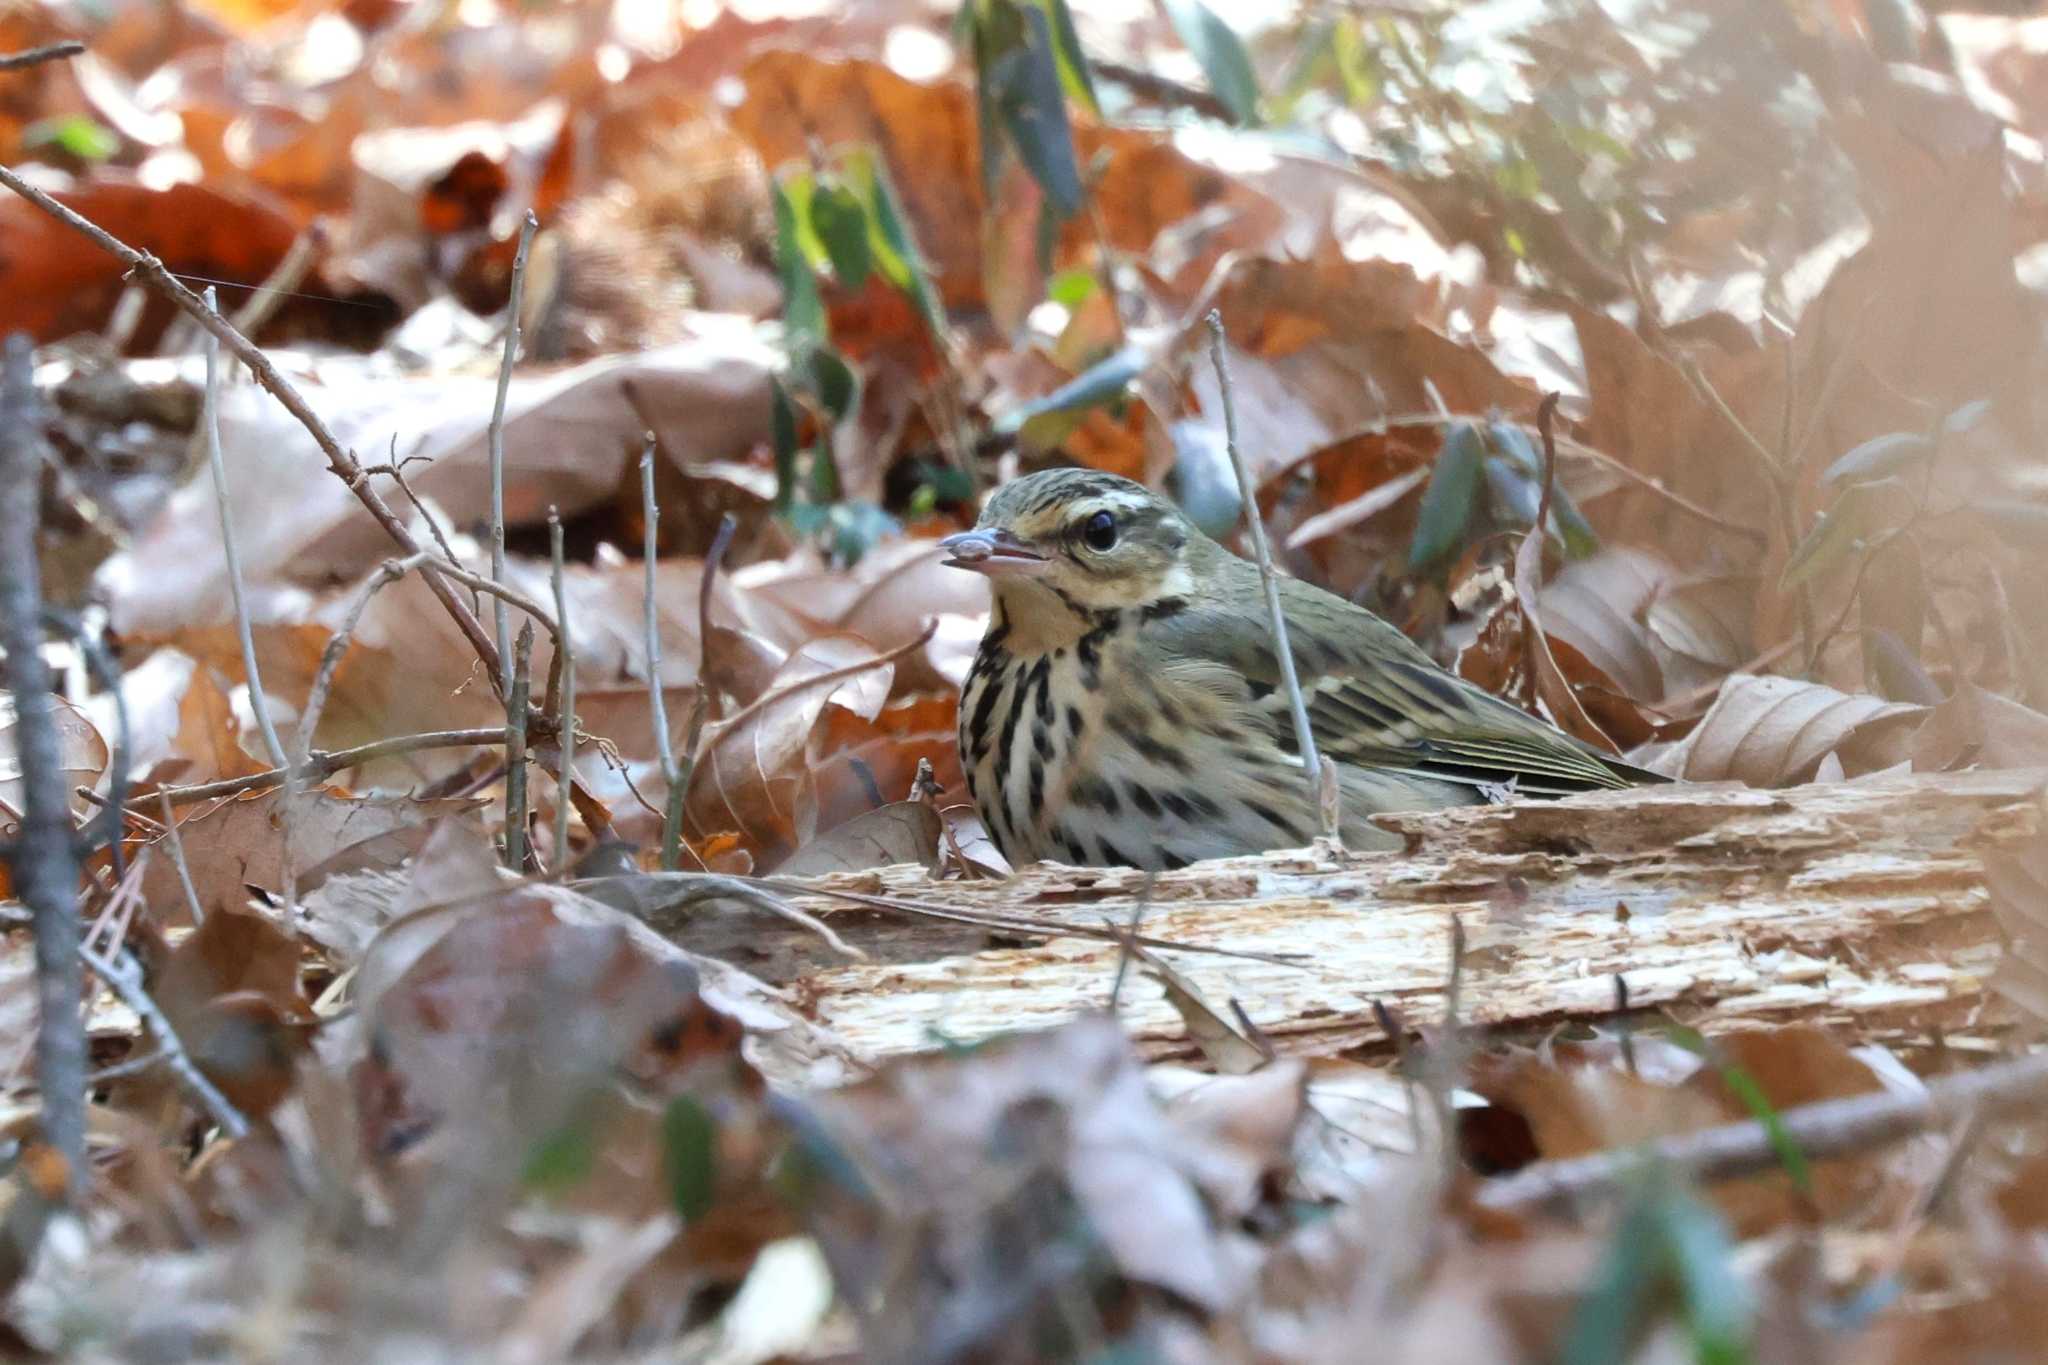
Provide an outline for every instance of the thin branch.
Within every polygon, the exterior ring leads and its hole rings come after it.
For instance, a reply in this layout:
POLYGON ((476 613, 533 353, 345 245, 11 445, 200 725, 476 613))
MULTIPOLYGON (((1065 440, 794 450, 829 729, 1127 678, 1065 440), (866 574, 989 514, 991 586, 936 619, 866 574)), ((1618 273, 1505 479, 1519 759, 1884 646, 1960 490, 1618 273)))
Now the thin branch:
POLYGON ((247 1121, 218 1088, 197 1069, 165 1014, 144 988, 142 969, 130 951, 123 946, 114 957, 109 957, 81 944, 79 956, 157 1037, 159 1059, 180 1081, 224 1134, 233 1139, 245 1136, 248 1131, 247 1121))
MULTIPOLYGON (((2039 1053, 1932 1080, 1916 1094, 1873 1093, 1822 1101, 1780 1111, 1781 1131, 1811 1160, 1838 1157, 1900 1140, 1974 1111, 1984 1119, 2039 1111, 2048 1100, 2048 1053, 2039 1053)), ((1672 1166, 1704 1181, 1733 1178, 1773 1169, 1779 1164, 1778 1136, 1763 1121, 1751 1120, 1676 1135, 1641 1147, 1606 1151, 1578 1158, 1541 1162, 1480 1186, 1475 1201, 1483 1207, 1502 1210, 1572 1209, 1614 1198, 1626 1191, 1646 1160, 1672 1166)))
POLYGON ((16 744, 23 790, 19 838, 5 849, 15 895, 33 914, 38 1010, 36 1054, 43 1135, 67 1164, 70 1192, 83 1193, 86 1174, 86 1045, 79 964, 80 933, 76 897, 79 872, 48 664, 44 657, 38 533, 42 485, 41 421, 33 382, 33 347, 24 333, 7 337, 0 372, 0 647, 5 650, 16 711, 16 744))
POLYGON ((531 659, 534 638, 533 623, 530 619, 524 622, 514 645, 514 666, 507 710, 506 745, 506 824, 504 853, 506 864, 515 873, 524 875, 528 859, 526 842, 528 811, 527 726, 530 699, 531 659))
MULTIPOLYGON (((365 580, 324 647, 297 727, 292 752, 292 768, 287 771, 283 799, 288 819, 289 807, 299 792, 298 769, 304 765, 312 751, 312 741, 331 692, 334 677, 353 640, 361 618, 376 593, 431 557, 424 550, 401 560, 386 560, 365 580)), ((296 904, 297 870, 289 837, 285 842, 282 896, 284 910, 288 921, 296 904)))
MULTIPOLYGON (((684 794, 670 731, 660 670, 661 652, 657 604, 657 578, 659 510, 654 477, 655 433, 648 431, 640 464, 643 502, 644 632, 649 703, 660 771, 667 786, 660 840, 660 868, 675 871, 679 862, 680 830, 684 794)), ((699 692, 703 689, 700 669, 699 692)))
POLYGON ((554 612, 519 589, 473 572, 457 564, 440 559, 433 559, 428 562, 433 571, 490 596, 504 601, 533 617, 546 629, 552 639, 560 640, 562 633, 554 612))
POLYGON ((1220 311, 1213 309, 1207 315, 1211 356, 1220 388, 1227 450, 1235 471, 1254 554, 1264 591, 1270 626, 1282 680, 1288 698, 1311 807, 1318 811, 1324 837, 1338 843, 1341 829, 1322 798, 1325 781, 1291 649, 1270 549, 1257 503, 1256 492, 1238 442, 1233 392, 1225 355, 1225 334, 1220 311))
POLYGON ((26 68, 50 61, 80 55, 86 51, 86 45, 82 41, 66 40, 0 56, 0 71, 12 71, 26 68))
POLYGON ((191 875, 188 861, 184 852, 179 824, 173 806, 165 790, 159 789, 158 795, 163 817, 164 831, 162 838, 175 870, 194 928, 203 926, 205 918, 204 908, 191 875))
MULTIPOLYGON (((506 526, 504 504, 504 450, 503 431, 509 386, 521 340, 520 318, 524 280, 532 240, 538 225, 536 216, 529 209, 520 230, 512 268, 505 338, 488 432, 488 448, 491 516, 490 575, 493 582, 504 582, 506 562, 506 526)), ((508 614, 503 597, 494 603, 495 642, 501 659, 509 653, 511 642, 508 614)))
MULTIPOLYGON (((224 557, 251 708, 271 763, 282 768, 290 761, 272 721, 253 642, 253 632, 231 512, 224 458, 220 442, 218 413, 220 382, 219 339, 210 328, 204 344, 205 378, 201 424, 221 531, 224 557)), ((216 291, 209 285, 202 301, 209 313, 218 319, 216 291)))
MULTIPOLYGON (((297 771, 297 779, 311 783, 378 759, 442 748, 502 745, 505 741, 505 728, 499 727, 437 731, 390 738, 338 751, 313 751, 297 771)), ((240 794, 285 783, 288 770, 278 767, 254 774, 194 786, 163 788, 163 793, 174 806, 240 794)))
MULTIPOLYGON (((50 217, 80 233, 125 263, 131 276, 172 301, 226 345, 249 369, 259 384, 271 393, 312 436, 334 472, 350 489, 370 514, 407 555, 420 549, 409 530, 375 490, 360 462, 340 446, 324 423, 258 347, 212 310, 153 256, 130 247, 7 168, 0 165, 0 184, 25 198, 50 217)), ((502 687, 502 662, 493 643, 472 611, 463 603, 435 564, 426 565, 427 582, 479 657, 494 688, 502 687)))
POLYGON ((793 696, 818 687, 840 682, 901 658, 921 648, 935 633, 937 622, 935 618, 928 620, 919 635, 902 645, 859 661, 795 680, 781 687, 770 690, 715 725, 716 735, 723 735, 771 707, 793 696))
POLYGON ((573 645, 567 626, 563 527, 557 508, 550 506, 548 514, 550 541, 550 570, 557 620, 563 627, 555 636, 555 660, 560 680, 560 704, 557 739, 558 753, 555 843, 552 853, 556 875, 566 878, 570 869, 571 786, 574 779, 575 724, 575 683, 573 645))

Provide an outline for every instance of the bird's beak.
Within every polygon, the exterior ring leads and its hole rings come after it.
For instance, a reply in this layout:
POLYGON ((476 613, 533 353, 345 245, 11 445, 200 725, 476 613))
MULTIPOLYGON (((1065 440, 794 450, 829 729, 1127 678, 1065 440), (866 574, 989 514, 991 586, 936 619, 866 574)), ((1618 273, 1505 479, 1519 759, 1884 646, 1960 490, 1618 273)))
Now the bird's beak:
POLYGON ((1000 576, 1031 575, 1042 572, 1051 562, 1029 543, 1003 529, 978 528, 946 537, 938 545, 951 555, 945 562, 948 566, 974 571, 991 577, 1000 576))

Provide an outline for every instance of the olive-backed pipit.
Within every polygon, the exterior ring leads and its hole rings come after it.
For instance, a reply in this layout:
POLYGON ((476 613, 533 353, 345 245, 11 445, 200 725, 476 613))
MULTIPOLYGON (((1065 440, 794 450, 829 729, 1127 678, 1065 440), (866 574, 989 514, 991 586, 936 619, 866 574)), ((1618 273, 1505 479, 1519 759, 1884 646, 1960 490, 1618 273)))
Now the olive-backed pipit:
MULTIPOLYGON (((1057 469, 1014 480, 991 495, 976 528, 945 539, 953 565, 986 574, 993 585, 993 614, 961 696, 959 734, 963 769, 991 837, 1012 862, 1052 859, 1079 864, 1174 868, 1197 859, 1305 844, 1319 828, 1281 679, 1258 570, 1195 529, 1170 502, 1129 480, 1086 469, 1057 469)), ((1610 758, 1439 667, 1396 628, 1365 609, 1296 579, 1281 580, 1281 600, 1316 745, 1338 768, 1343 839, 1351 848, 1389 848, 1393 837, 1366 822, 1373 813, 1472 804, 1505 787, 1526 795, 1557 795, 1658 779, 1610 758)))

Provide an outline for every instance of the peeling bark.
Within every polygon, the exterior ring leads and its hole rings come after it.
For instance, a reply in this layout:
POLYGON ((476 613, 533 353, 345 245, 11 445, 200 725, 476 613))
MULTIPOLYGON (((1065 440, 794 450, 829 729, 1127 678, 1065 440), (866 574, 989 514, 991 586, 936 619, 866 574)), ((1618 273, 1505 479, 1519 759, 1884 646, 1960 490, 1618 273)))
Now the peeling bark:
MULTIPOLYGON (((1765 792, 1730 785, 1678 786, 1385 818, 1409 842, 1405 853, 1340 858, 1309 849, 1210 862, 1158 876, 1142 923, 1145 934, 1193 945, 1303 957, 1298 966, 1179 952, 1173 966, 1223 1015, 1233 999, 1283 1052, 1384 1051, 1372 1004, 1383 1001, 1413 1025, 1443 1020, 1454 916, 1467 934, 1459 1008, 1464 1022, 1515 1033, 1613 1014, 1621 976, 1632 1008, 1660 1010, 1711 1033, 1803 1022, 1836 1028, 1852 1041, 1989 1046, 2011 1017, 1984 985, 2002 947, 1983 881, 1983 858, 2048 830, 2048 772, 2026 770, 1908 777, 1765 792)), ((877 1057, 1054 1024, 1107 1001, 1119 960, 1117 944, 1069 938, 1020 944, 805 895, 795 900, 875 956, 855 966, 828 960, 783 926, 759 925, 733 962, 790 984, 813 1016, 865 1056, 877 1057)), ((915 866, 822 878, 810 884, 1095 926, 1128 924, 1145 879, 1135 871, 1038 865, 1000 883, 934 882, 915 866)), ((1185 1028, 1154 982, 1129 982, 1121 999, 1125 1025, 1153 1056, 1190 1051, 1185 1028)))

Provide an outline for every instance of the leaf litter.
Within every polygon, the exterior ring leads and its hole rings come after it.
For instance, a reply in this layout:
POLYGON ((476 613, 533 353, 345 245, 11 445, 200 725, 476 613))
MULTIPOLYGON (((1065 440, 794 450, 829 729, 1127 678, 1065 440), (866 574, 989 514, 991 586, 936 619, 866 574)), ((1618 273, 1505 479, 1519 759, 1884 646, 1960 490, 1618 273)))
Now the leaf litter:
MULTIPOLYGON (((62 783, 80 827, 120 799, 79 890, 96 953, 127 951, 190 1064, 256 1126, 225 1137, 142 1022, 109 993, 91 1003, 92 1182, 76 1246, 45 1235, 61 1189, 37 1143, 32 940, 9 904, 0 963, 8 1332, 37 1351, 101 1358, 407 1350, 428 1358, 1171 1359, 1412 1360, 1998 1359, 2038 1350, 2040 1110, 1935 1113, 1902 1139, 1809 1156, 1787 1135, 1816 1104, 1912 1101, 1993 1054, 2025 1054, 2048 1011, 2039 783, 2048 748, 2048 617, 2031 608, 2048 486, 2038 464, 2042 82, 2029 18, 1853 6, 1764 21, 1742 6, 1421 7, 1381 16, 1194 2, 1147 14, 1065 0, 865 7, 479 8, 424 26, 403 5, 202 3, 0 15, 0 56, 75 37, 87 53, 0 73, 0 159, 239 315, 424 548, 489 576, 492 403, 520 217, 539 216, 502 436, 511 631, 540 614, 522 752, 473 640, 412 568, 336 635, 390 542, 272 396, 232 376, 219 405, 263 696, 251 697, 199 444, 195 324, 23 197, 0 202, 0 274, 46 390, 45 581, 114 651, 117 689, 58 641, 62 783), (1199 320, 1222 311, 1245 448, 1285 568, 1383 612, 1443 662, 1582 736, 1693 785, 1629 803, 1392 820, 1413 846, 1384 867, 1279 853, 1143 881, 1118 869, 1005 868, 965 800, 953 730, 987 598, 931 550, 999 479, 1054 461, 1090 463, 1165 487, 1226 540, 1240 512, 1212 457, 1221 404, 1199 320), (1389 961, 1421 963, 1455 917, 1466 954, 1366 999, 1314 974, 1330 904, 1389 961), (394 744, 286 792, 254 739, 258 706, 294 726, 333 647, 314 756, 394 744), (1570 1159, 1613 1160, 1602 1209, 1499 1208, 1488 1180, 1570 1159), (1689 1132, 1747 1125, 1761 1164, 1712 1183, 1631 1155, 1689 1132), (643 622, 639 451, 657 451, 656 673, 643 622), (784 878, 719 882, 662 867, 663 737, 681 759, 682 868, 784 878), (546 520, 562 519, 574 689, 557 675, 546 520), (1519 998, 1514 971, 1555 957, 1615 967, 1519 998), (1547 393, 1559 394, 1552 512, 1534 435, 1547 393), (573 792, 556 788, 566 724, 575 732, 573 792)), ((0 838, 14 838, 23 807, 12 709, 0 724, 0 838)))

